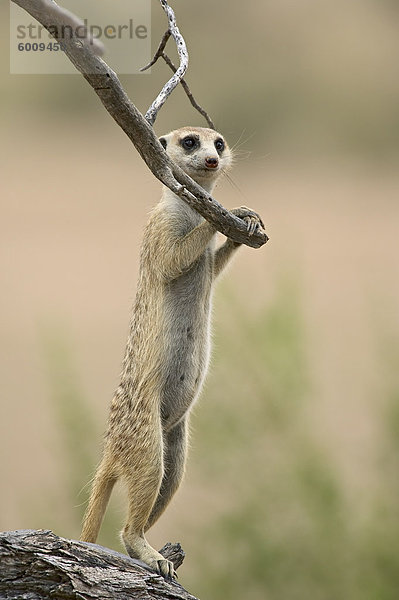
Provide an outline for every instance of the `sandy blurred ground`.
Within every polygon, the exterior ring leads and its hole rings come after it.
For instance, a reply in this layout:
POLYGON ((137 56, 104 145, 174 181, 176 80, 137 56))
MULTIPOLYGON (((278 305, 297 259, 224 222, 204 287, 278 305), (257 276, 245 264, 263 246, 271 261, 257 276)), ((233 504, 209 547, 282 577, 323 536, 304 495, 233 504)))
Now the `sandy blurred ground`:
MULTIPOLYGON (((256 313, 273 301, 284 279, 296 281, 305 319, 306 346, 313 388, 307 416, 316 437, 333 458, 349 490, 359 501, 375 484, 375 448, 381 443, 382 427, 376 416, 386 381, 379 347, 399 334, 398 200, 399 196, 399 135, 397 115, 399 88, 396 65, 398 45, 396 3, 388 0, 378 3, 359 1, 330 3, 310 0, 298 3, 253 1, 243 13, 239 3, 230 3, 228 15, 223 4, 206 0, 191 3, 181 18, 182 29, 191 37, 191 82, 231 143, 247 140, 240 149, 251 154, 238 162, 231 176, 241 191, 224 181, 215 195, 227 208, 247 204, 262 213, 271 241, 260 251, 242 248, 219 290, 245 300, 248 312, 256 313), (209 49, 204 47, 200 25, 206 18, 209 49)), ((116 386, 127 331, 130 306, 134 296, 141 234, 148 212, 159 196, 159 185, 125 137, 109 119, 89 89, 75 77, 10 77, 6 50, 1 54, 1 110, 0 331, 1 340, 0 383, 0 529, 47 527, 55 514, 67 537, 79 534, 67 524, 71 509, 66 498, 64 445, 52 402, 45 344, 49 330, 70 348, 78 381, 95 413, 100 432, 103 427, 110 398, 116 386)), ((185 485, 154 534, 162 542, 172 532, 181 531, 181 519, 210 495, 200 489, 193 458, 185 485)), ((125 86, 140 108, 147 106, 166 75, 163 69, 149 77, 124 79, 125 86)), ((197 119, 179 91, 171 105, 160 115, 157 127, 159 133, 197 119)), ((1 6, 0 34, 7 43, 7 7, 1 6)), ((154 40, 163 32, 164 22, 154 17, 154 40)), ((217 320, 228 320, 232 315, 215 314, 217 320)), ((99 446, 99 438, 92 440, 94 453, 99 446)))

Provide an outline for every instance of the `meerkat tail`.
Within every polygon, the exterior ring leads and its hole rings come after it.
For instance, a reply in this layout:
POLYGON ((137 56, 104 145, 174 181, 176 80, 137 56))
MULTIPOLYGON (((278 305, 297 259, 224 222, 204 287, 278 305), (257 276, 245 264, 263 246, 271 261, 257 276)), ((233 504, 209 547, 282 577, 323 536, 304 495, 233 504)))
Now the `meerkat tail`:
POLYGON ((118 478, 107 469, 100 467, 95 477, 89 502, 85 515, 82 531, 80 538, 83 541, 95 543, 97 539, 99 531, 110 496, 117 479, 118 478))

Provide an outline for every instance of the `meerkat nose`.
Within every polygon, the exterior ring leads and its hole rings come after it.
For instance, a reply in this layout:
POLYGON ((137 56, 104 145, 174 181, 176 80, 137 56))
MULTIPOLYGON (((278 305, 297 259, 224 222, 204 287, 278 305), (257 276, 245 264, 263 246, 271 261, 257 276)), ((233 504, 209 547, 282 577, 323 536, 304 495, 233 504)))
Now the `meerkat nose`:
POLYGON ((217 167, 219 162, 218 158, 214 157, 206 157, 205 159, 205 163, 207 167, 213 169, 217 167))

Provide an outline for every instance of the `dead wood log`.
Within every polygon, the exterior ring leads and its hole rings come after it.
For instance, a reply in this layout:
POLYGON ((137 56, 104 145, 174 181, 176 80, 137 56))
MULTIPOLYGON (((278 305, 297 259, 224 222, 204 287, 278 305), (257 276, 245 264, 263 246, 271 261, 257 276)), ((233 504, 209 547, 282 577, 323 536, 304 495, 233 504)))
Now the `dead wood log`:
POLYGON ((167 581, 144 564, 125 555, 97 545, 62 538, 47 530, 20 530, 0 533, 0 599, 15 600, 78 600, 108 599, 119 600, 198 600, 175 581, 167 581))

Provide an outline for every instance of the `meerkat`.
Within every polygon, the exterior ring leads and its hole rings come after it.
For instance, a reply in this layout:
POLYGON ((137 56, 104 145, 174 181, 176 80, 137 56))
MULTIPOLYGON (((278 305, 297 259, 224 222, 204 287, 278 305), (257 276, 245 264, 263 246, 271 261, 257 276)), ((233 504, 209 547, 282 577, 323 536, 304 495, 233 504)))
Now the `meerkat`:
MULTIPOLYGON (((128 517, 121 535, 128 554, 144 562, 167 579, 175 576, 173 565, 147 543, 145 534, 163 512, 180 484, 185 470, 189 413, 200 392, 206 373, 210 355, 210 314, 213 283, 240 244, 228 238, 219 248, 215 248, 216 229, 165 186, 160 202, 153 210, 145 230, 141 251, 139 275, 120 383, 111 404, 102 459, 95 475, 81 535, 82 541, 95 542, 111 492, 116 481, 121 478, 127 486, 128 500, 128 517)), ((222 135, 208 128, 184 127, 161 137, 160 141, 170 158, 207 191, 211 193, 219 176, 231 167, 232 154, 222 135)), ((246 222, 248 231, 253 232, 264 225, 255 212, 244 206, 230 211, 246 222)))

